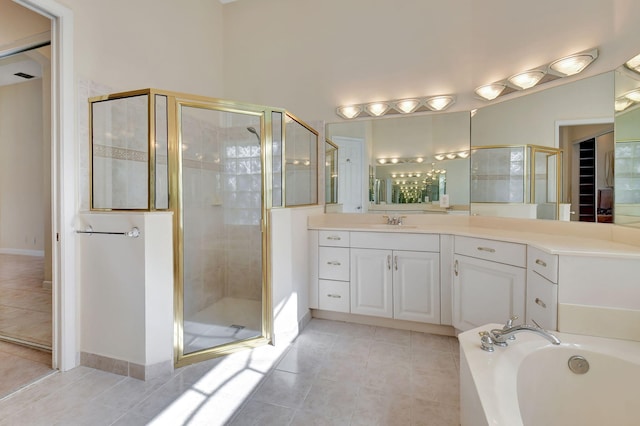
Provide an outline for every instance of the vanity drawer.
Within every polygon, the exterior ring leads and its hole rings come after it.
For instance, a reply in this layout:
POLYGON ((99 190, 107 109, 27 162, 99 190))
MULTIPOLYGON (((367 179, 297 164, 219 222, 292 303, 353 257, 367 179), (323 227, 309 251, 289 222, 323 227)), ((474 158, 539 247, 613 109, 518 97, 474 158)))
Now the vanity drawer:
POLYGON ((550 254, 536 248, 529 246, 527 254, 527 262, 529 269, 533 270, 550 281, 557 284, 558 280, 558 256, 556 255, 550 254))
POLYGON ((336 247, 319 247, 318 262, 319 260, 319 278, 323 279, 349 281, 350 277, 350 254, 348 248, 336 247))
POLYGON ((349 282, 324 280, 319 280, 319 309, 333 311, 344 312, 348 313, 350 310, 350 301, 349 297, 350 293, 349 286, 349 282))
POLYGON ((522 244, 483 239, 468 237, 464 237, 456 236, 454 244, 455 253, 467 256, 506 264, 521 267, 526 267, 527 256, 526 253, 526 245, 522 244))
POLYGON ((436 252, 440 252, 440 239, 439 235, 431 234, 392 233, 392 232, 351 232, 351 247, 375 249, 402 250, 436 252))
POLYGON ((334 231, 321 230, 319 233, 319 238, 318 242, 320 246, 346 247, 349 247, 350 241, 349 235, 349 231, 334 231))
POLYGON ((551 282, 532 270, 527 270, 527 292, 526 315, 526 323, 531 324, 536 323, 541 327, 548 330, 557 330, 558 285, 551 282))

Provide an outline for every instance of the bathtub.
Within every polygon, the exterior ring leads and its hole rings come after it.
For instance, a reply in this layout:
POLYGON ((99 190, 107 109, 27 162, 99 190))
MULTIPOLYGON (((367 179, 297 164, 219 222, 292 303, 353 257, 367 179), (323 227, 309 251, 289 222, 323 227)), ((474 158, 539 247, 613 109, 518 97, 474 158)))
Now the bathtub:
POLYGON ((460 417, 462 426, 490 425, 503 426, 523 426, 614 425, 640 425, 640 342, 610 339, 553 332, 561 341, 561 345, 554 345, 533 333, 517 333, 515 341, 509 343, 509 347, 496 347, 494 352, 483 351, 480 347, 479 331, 503 327, 498 324, 490 324, 479 328, 461 333, 458 337, 460 346, 460 417), (584 357, 590 366, 585 374, 576 374, 570 370, 568 364, 569 358, 576 355, 584 357))

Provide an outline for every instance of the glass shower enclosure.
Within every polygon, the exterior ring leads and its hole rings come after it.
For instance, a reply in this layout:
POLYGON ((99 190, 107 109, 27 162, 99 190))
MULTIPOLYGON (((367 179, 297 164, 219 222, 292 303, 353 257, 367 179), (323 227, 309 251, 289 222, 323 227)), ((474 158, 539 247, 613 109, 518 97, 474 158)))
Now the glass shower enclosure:
POLYGON ((146 89, 141 91, 109 95, 90 99, 92 130, 91 156, 92 160, 91 201, 93 210, 172 210, 174 215, 175 310, 174 315, 175 339, 174 347, 176 366, 183 365, 270 342, 272 338, 272 321, 268 209, 317 202, 317 132, 284 110, 210 98, 146 89), (288 175, 292 177, 290 184, 286 184, 288 175))

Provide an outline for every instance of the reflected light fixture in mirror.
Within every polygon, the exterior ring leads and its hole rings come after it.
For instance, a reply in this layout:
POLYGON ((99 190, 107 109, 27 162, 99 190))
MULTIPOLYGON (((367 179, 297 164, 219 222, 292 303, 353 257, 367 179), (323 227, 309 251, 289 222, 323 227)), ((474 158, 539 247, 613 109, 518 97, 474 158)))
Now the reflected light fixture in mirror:
POLYGON ((532 71, 527 71, 514 75, 507 80, 513 85, 521 89, 526 89, 530 88, 534 86, 545 76, 546 72, 541 70, 530 70, 532 71))
POLYGON ((625 66, 630 69, 636 72, 640 72, 640 54, 634 57, 625 63, 625 66))
POLYGON ((624 111, 626 109, 631 105, 634 103, 634 102, 627 98, 619 98, 615 100, 615 111, 618 112, 624 111))
POLYGON ((640 89, 635 89, 631 91, 626 93, 624 96, 626 98, 634 102, 640 102, 640 89))

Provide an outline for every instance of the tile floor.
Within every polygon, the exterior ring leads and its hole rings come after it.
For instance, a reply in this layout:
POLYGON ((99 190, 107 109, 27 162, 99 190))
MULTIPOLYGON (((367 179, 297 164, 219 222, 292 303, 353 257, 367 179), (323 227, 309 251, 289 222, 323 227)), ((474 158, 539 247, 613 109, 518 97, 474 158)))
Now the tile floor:
POLYGON ((39 344, 50 348, 52 340, 52 290, 43 288, 44 266, 44 257, 4 254, 0 254, 0 335, 11 337, 39 344))
POLYGON ((83 367, 52 375, 0 401, 0 425, 197 425, 434 425, 459 425, 459 354, 456 338, 325 320, 313 319, 292 345, 266 346, 177 369, 172 375, 145 382, 83 367))

